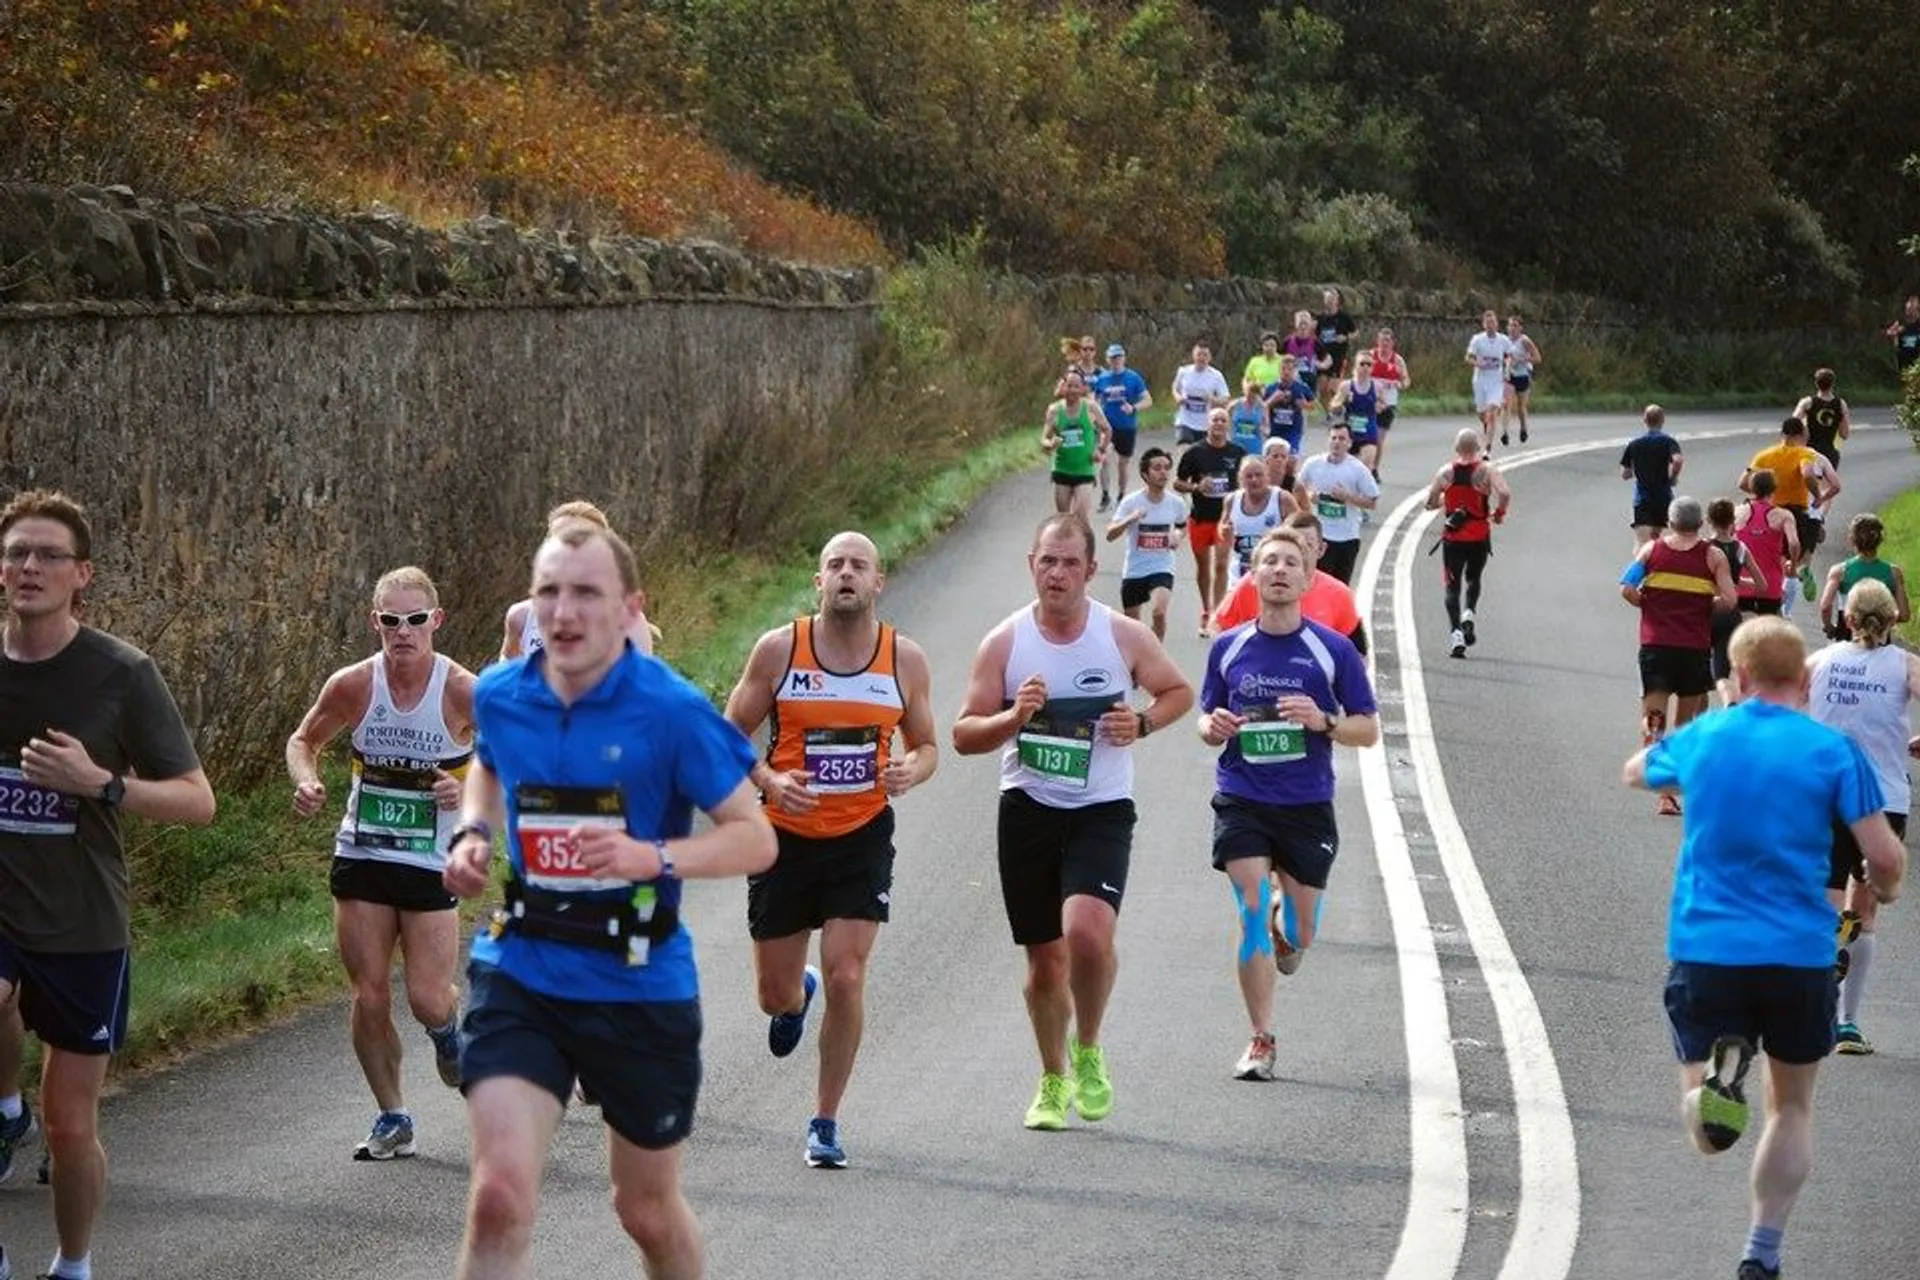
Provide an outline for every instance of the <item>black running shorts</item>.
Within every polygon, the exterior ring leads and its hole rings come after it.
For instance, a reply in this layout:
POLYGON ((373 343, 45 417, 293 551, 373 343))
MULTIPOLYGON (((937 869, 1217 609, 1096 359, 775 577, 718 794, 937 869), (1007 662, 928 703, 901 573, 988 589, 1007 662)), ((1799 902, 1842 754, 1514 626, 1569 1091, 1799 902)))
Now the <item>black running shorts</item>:
POLYGON ((998 859, 1003 901, 1015 943, 1027 947, 1056 941, 1063 936, 1062 906, 1072 896, 1095 896, 1118 911, 1125 891, 1136 811, 1131 798, 1068 809, 1044 805, 1017 788, 1001 791, 998 818, 998 859))
POLYGON ((888 922, 894 859, 894 812, 889 805, 862 827, 840 836, 822 839, 797 835, 775 827, 779 855, 770 870, 748 878, 748 916, 750 936, 760 942, 820 929, 829 918, 888 922))

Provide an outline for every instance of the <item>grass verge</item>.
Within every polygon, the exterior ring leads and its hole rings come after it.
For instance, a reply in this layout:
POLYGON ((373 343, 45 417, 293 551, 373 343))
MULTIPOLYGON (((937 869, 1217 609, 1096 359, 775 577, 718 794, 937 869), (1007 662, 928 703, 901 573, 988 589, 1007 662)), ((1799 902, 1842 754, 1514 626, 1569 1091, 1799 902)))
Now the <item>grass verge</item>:
MULTIPOLYGON (((1901 567, 1907 578, 1910 595, 1916 588, 1915 570, 1920 565, 1920 487, 1905 491, 1878 510, 1886 530, 1881 557, 1901 567)), ((1911 648, 1920 649, 1920 617, 1901 625, 1899 633, 1903 641, 1911 648)))

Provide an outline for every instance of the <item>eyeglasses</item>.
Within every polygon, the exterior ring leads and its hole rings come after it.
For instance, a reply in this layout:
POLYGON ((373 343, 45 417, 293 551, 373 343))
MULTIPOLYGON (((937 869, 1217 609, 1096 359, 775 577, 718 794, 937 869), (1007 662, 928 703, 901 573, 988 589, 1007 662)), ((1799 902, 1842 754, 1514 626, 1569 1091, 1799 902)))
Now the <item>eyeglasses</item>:
POLYGON ((75 552, 53 547, 25 545, 13 545, 5 548, 3 555, 7 565, 23 566, 36 555, 42 563, 48 565, 57 565, 79 559, 75 552))
POLYGON ((431 619, 433 610, 423 610, 405 614, 381 611, 375 614, 381 628, 388 630, 397 630, 403 625, 413 628, 423 628, 431 619))

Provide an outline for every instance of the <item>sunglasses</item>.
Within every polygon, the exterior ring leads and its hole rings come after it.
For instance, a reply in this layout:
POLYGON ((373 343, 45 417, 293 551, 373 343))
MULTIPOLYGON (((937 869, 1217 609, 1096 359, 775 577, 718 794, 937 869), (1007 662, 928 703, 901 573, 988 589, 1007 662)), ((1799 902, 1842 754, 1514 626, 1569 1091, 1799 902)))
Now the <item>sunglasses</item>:
POLYGON ((424 627, 432 618, 432 609, 403 614, 388 612, 377 612, 375 616, 380 626, 387 630, 395 630, 403 626, 414 628, 424 627))

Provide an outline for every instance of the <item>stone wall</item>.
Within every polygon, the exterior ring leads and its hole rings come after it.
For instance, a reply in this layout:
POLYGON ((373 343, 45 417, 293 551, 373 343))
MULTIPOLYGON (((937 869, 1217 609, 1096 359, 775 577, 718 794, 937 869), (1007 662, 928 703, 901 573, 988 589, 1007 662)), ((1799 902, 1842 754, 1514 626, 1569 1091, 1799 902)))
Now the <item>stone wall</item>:
MULTIPOLYGON (((494 229, 490 249, 451 260, 493 263, 497 298, 357 298, 295 303, 243 291, 103 301, 94 286, 108 268, 77 253, 53 272, 71 296, 53 304, 0 306, 0 500, 27 486, 62 487, 88 505, 96 523, 97 578, 88 616, 155 652, 212 761, 270 761, 331 666, 369 651, 368 592, 381 571, 410 562, 430 569, 453 611, 447 648, 468 657, 496 648, 501 609, 525 590, 528 558, 550 505, 577 496, 600 502, 649 557, 677 555, 715 485, 735 485, 748 440, 772 430, 817 433, 853 384, 874 332, 876 274, 823 272, 748 261, 721 249, 630 245, 596 251, 594 275, 610 261, 630 263, 629 287, 595 302, 544 300, 555 280, 539 239, 494 229)), ((243 247, 206 268, 229 286, 279 280, 243 247)), ((416 238, 404 252, 416 282, 470 231, 416 238)), ((135 221, 86 201, 95 244, 135 221)), ((43 266, 80 247, 77 239, 41 249, 43 266)), ((99 251, 134 278, 121 249, 99 251)))

